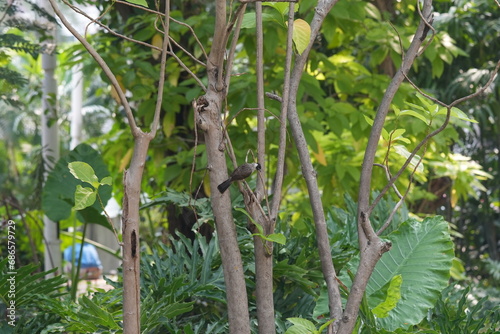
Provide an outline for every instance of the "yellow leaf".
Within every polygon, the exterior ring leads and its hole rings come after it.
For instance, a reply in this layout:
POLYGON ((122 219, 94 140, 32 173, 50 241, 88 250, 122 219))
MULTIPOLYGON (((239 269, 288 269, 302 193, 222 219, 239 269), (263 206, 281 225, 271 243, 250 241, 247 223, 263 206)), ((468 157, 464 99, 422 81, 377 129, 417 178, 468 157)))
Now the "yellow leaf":
POLYGON ((162 129, 166 137, 169 138, 172 134, 175 127, 175 113, 171 111, 170 111, 168 112, 167 112, 163 119, 162 125, 162 129))
MULTIPOLYGON (((152 39, 152 45, 157 47, 161 49, 162 48, 163 40, 163 36, 160 34, 158 33, 154 35, 152 39)), ((152 49, 152 55, 155 60, 158 60, 161 54, 161 51, 154 49, 152 49)))
POLYGON ((294 21, 293 30, 293 40, 298 53, 301 55, 309 43, 311 33, 311 29, 308 23, 302 19, 298 19, 294 21))
POLYGON ((209 173, 206 173, 205 178, 204 176, 203 187, 204 191, 208 198, 209 197, 210 197, 211 192, 210 187, 210 182, 209 173))
POLYGON ((318 162, 326 167, 327 163, 324 152, 321 146, 318 143, 318 153, 317 153, 313 151, 313 154, 318 162))
POLYGON ((119 172, 123 172, 123 171, 128 165, 131 159, 133 153, 133 149, 131 147, 122 158, 120 161, 119 170, 119 172))

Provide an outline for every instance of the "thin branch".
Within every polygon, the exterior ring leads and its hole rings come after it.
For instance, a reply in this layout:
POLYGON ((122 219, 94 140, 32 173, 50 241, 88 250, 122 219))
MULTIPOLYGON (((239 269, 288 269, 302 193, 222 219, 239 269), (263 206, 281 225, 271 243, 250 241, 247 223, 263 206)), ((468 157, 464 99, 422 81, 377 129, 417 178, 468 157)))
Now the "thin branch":
POLYGON ((288 111, 288 118, 291 130, 299 156, 302 169, 302 174, 306 181, 308 189, 310 202, 315 224, 318 248, 320 259, 322 272, 327 286, 329 305, 330 317, 336 320, 329 330, 336 329, 339 325, 342 318, 342 303, 338 284, 335 278, 336 274, 331 255, 331 248, 328 236, 325 216, 317 181, 316 174, 312 164, 308 147, 297 110, 296 98, 299 84, 311 49, 320 31, 322 25, 327 15, 338 0, 319 0, 314 12, 314 16, 310 24, 311 32, 309 42, 303 53, 296 57, 291 79, 289 104, 288 111))
MULTIPOLYGON (((191 32, 196 41, 200 47, 205 57, 205 59, 209 59, 203 45, 197 36, 193 28, 189 25, 188 24, 170 17, 169 19, 174 22, 180 25, 182 25, 188 28, 191 32)), ((140 9, 144 11, 152 13, 157 15, 164 16, 164 13, 154 10, 138 5, 136 5, 132 3, 120 0, 114 0, 114 2, 140 9)))
POLYGON ((188 24, 170 17, 170 20, 178 24, 186 27, 191 31, 192 35, 195 39, 203 54, 205 59, 208 59, 208 56, 204 47, 204 46, 199 39, 196 34, 193 28, 189 25, 188 24))
MULTIPOLYGON (((387 180, 390 180, 391 176, 390 171, 389 171, 387 166, 382 164, 375 163, 374 166, 381 167, 385 172, 387 180)), ((403 196, 397 188, 395 184, 392 187, 394 191, 400 200, 403 196)))
POLYGON ((64 3, 77 13, 85 17, 89 20, 92 21, 88 24, 92 23, 96 24, 103 28, 110 33, 125 40, 142 45, 146 46, 147 47, 158 51, 162 51, 162 49, 151 44, 131 38, 125 35, 119 33, 110 28, 106 25, 99 21, 99 20, 92 17, 83 11, 79 8, 66 1, 64 1, 64 3))
POLYGON ((169 42, 171 50, 169 53, 187 73, 197 82, 204 92, 208 91, 207 90, 206 86, 203 83, 198 77, 198 76, 191 71, 184 63, 174 52, 172 48, 172 46, 169 42))
POLYGON ((229 90, 230 80, 235 53, 236 48, 238 41, 240 30, 247 4, 243 4, 243 5, 239 7, 236 16, 236 24, 235 28, 233 32, 233 36, 229 52, 228 53, 228 58, 226 64, 226 76, 224 81, 226 86, 226 97, 229 90))
MULTIPOLYGON (((195 57, 192 53, 187 50, 171 37, 169 36, 171 42, 175 45, 185 53, 194 61, 200 65, 201 65, 206 68, 206 64, 195 57)), ((173 54, 173 51, 172 52, 173 54)))
POLYGON ((256 24, 256 65, 255 63, 257 90, 257 105, 258 109, 257 118, 257 136, 258 140, 257 145, 258 155, 258 159, 261 164, 261 170, 259 173, 260 178, 258 179, 256 191, 259 196, 265 194, 266 201, 269 215, 268 192, 266 188, 266 181, 264 177, 267 174, 265 154, 265 133, 266 129, 265 114, 264 82, 264 71, 263 48, 264 41, 263 34, 262 9, 262 4, 257 2, 255 6, 256 24))
POLYGON ((276 221, 279 208, 284 174, 285 157, 286 147, 287 123, 288 110, 290 94, 290 88, 293 48, 293 36, 294 14, 295 4, 290 1, 289 5, 288 30, 286 50, 286 55, 284 72, 285 74, 283 88, 283 101, 281 105, 281 118, 280 133, 279 146, 276 169, 275 180, 273 191, 274 196, 271 203, 270 213, 272 221, 276 221))
MULTIPOLYGON (((158 88, 158 92, 157 99, 153 121, 151 125, 151 129, 148 137, 152 140, 156 135, 157 130, 159 126, 159 122, 162 106, 165 76, 167 52, 169 44, 169 30, 170 24, 168 19, 165 19, 163 25, 164 31, 164 35, 162 47, 162 51, 160 65, 160 70, 158 88)), ((165 0, 165 18, 168 18, 170 13, 170 0, 165 0)))
MULTIPOLYGON (((360 241, 360 247, 363 248, 368 241, 377 238, 376 234, 369 221, 370 211, 369 200, 373 165, 380 137, 390 105, 394 96, 399 88, 416 57, 422 42, 421 37, 428 25, 421 20, 419 26, 408 50, 398 71, 395 75, 388 87, 381 102, 376 114, 365 153, 361 174, 359 193, 359 205, 358 209, 359 213, 360 241)), ((428 16, 432 9, 431 5, 431 1, 424 1, 424 14, 428 16)), ((393 185, 391 184, 385 189, 385 193, 393 185)))
MULTIPOLYGON (((89 15, 77 7, 71 4, 66 1, 64 1, 67 5, 80 15, 84 16, 92 22, 98 25, 103 28, 110 33, 125 40, 142 45, 157 51, 162 51, 162 48, 153 45, 139 40, 134 39, 125 35, 119 33, 110 28, 98 20, 93 18, 89 15)), ((183 62, 174 52, 170 45, 170 51, 166 52, 173 57, 186 72, 195 79, 205 92, 206 91, 206 87, 201 81, 183 62)), ((206 67, 206 64, 198 59, 191 53, 178 43, 170 35, 169 38, 170 42, 177 46, 180 50, 187 54, 190 58, 201 66, 206 67)), ((192 28, 188 25, 172 18, 169 19, 180 24, 189 27, 192 32, 192 28)), ((165 14, 152 10, 147 11, 164 17, 165 14)), ((160 29, 159 32, 163 33, 160 29)))
POLYGON ((69 23, 64 15, 60 10, 58 6, 54 0, 49 0, 50 3, 55 13, 59 18, 63 24, 80 42, 95 60, 102 69, 111 82, 117 93, 119 97, 126 114, 129 124, 132 133, 135 138, 140 136, 143 133, 136 123, 131 109, 127 99, 121 88, 119 83, 115 76, 107 64, 99 54, 87 41, 83 36, 79 34, 73 26, 69 23))

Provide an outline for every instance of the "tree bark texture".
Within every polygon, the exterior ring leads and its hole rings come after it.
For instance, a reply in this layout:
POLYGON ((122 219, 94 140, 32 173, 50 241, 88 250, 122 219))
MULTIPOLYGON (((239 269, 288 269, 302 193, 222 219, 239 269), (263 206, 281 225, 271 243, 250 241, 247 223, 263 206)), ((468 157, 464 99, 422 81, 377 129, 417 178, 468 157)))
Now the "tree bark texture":
POLYGON ((214 89, 215 85, 209 84, 208 93, 198 99, 197 106, 195 111, 199 129, 204 131, 211 190, 211 202, 215 221, 222 261, 226 291, 230 334, 250 333, 248 300, 241 256, 237 241, 236 227, 233 221, 231 200, 229 191, 222 194, 218 191, 217 186, 228 178, 227 168, 225 155, 223 134, 221 125, 222 123, 220 110, 224 100, 222 94, 214 89))
POLYGON ((140 218, 139 214, 141 186, 142 176, 147 155, 150 139, 145 134, 136 138, 134 145, 134 150, 129 169, 124 172, 124 195, 122 207, 123 211, 122 220, 123 262, 123 298, 124 334, 128 334, 137 333, 138 328, 140 331, 140 303, 136 302, 140 300, 140 256, 139 233, 139 224, 140 218))
POLYGON ((232 205, 229 191, 222 194, 218 191, 217 186, 228 178, 225 151, 225 142, 223 132, 221 114, 222 107, 225 100, 227 83, 224 78, 224 60, 229 32, 229 27, 226 22, 226 0, 216 0, 215 24, 212 47, 207 62, 208 85, 206 94, 197 99, 195 114, 197 127, 204 132, 211 191, 211 201, 222 260, 227 300, 229 328, 231 334, 243 334, 250 333, 250 326, 248 306, 248 300, 240 250, 238 246, 236 230, 232 214, 232 205))

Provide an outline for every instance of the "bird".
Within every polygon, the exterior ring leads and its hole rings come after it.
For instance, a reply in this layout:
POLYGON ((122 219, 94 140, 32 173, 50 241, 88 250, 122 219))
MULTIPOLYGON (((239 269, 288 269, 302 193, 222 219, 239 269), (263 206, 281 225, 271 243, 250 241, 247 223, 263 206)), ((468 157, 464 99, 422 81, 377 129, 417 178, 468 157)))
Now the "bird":
POLYGON ((229 187, 233 181, 239 181, 244 179, 251 175, 255 170, 261 170, 261 165, 258 163, 244 163, 236 168, 227 180, 218 185, 218 187, 217 187, 221 194, 225 192, 229 187))

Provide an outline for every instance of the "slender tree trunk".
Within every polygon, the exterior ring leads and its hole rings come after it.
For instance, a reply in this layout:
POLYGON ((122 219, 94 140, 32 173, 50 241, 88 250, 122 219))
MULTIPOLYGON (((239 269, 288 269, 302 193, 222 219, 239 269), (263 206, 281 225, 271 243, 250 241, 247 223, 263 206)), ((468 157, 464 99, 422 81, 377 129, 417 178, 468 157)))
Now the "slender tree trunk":
MULTIPOLYGON (((370 203, 371 181, 373 166, 379 140, 391 102, 414 61, 429 29, 422 19, 411 44, 405 55, 401 66, 388 87, 379 107, 374 121, 365 153, 361 174, 358 201, 358 237, 360 248, 360 263, 349 296, 338 333, 341 334, 350 334, 354 327, 366 286, 376 264, 385 252, 389 251, 391 247, 391 243, 382 241, 374 231, 370 221, 371 208, 370 203)), ((430 20, 430 16, 432 7, 432 0, 424 0, 422 13, 425 20, 430 20)))
POLYGON ((141 186, 142 176, 147 155, 150 139, 146 135, 137 137, 134 143, 134 153, 129 168, 124 173, 124 189, 122 225, 123 251, 123 284, 124 288, 123 293, 123 306, 124 318, 128 318, 124 325, 124 334, 130 334, 136 333, 140 326, 140 303, 136 302, 140 300, 140 256, 139 233, 139 224, 140 218, 139 214, 141 186))
MULTIPOLYGON (((236 229, 232 214, 232 206, 229 190, 222 194, 218 191, 217 186, 228 178, 223 135, 221 124, 220 108, 224 100, 222 92, 217 92, 214 88, 217 84, 212 84, 210 79, 209 90, 206 95, 199 98, 196 109, 198 128, 204 131, 210 181, 212 210, 214 214, 223 267, 226 290, 230 334, 243 334, 250 333, 248 301, 242 261, 237 241, 236 229)), ((217 71, 212 70, 210 77, 214 80, 213 76, 217 71)))
POLYGON ((335 319, 335 324, 329 330, 336 330, 342 315, 342 307, 339 287, 336 278, 336 274, 331 255, 330 243, 329 243, 325 217, 315 171, 311 161, 307 144, 299 117, 297 111, 297 103, 296 98, 299 84, 309 53, 320 30, 322 24, 326 16, 338 0, 319 0, 315 10, 315 14, 311 22, 311 35, 309 43, 305 51, 296 59, 293 70, 291 80, 288 114, 289 125, 298 151, 302 169, 302 173, 307 185, 316 231, 319 255, 323 274, 327 287, 329 302, 330 318, 335 319))
POLYGON ((222 194, 218 191, 217 186, 228 178, 225 151, 225 142, 222 127, 221 111, 225 101, 228 82, 224 75, 224 62, 226 51, 226 46, 230 30, 226 20, 226 0, 216 0, 215 26, 212 46, 207 62, 208 85, 206 94, 197 99, 195 112, 198 128, 204 132, 211 191, 211 202, 214 215, 222 261, 226 291, 230 334, 245 334, 250 333, 250 326, 248 306, 248 299, 241 255, 238 245, 236 230, 232 214, 232 205, 229 191, 222 194))
MULTIPOLYGON (((275 314, 273 292, 273 243, 264 240, 260 237, 254 236, 254 243, 255 267, 255 276, 256 288, 255 292, 258 326, 258 330, 260 334, 275 334, 275 314)), ((256 12, 256 60, 257 97, 258 117, 258 159, 262 169, 259 175, 265 175, 266 168, 265 149, 265 106, 263 50, 262 7, 261 1, 255 4, 256 12)), ((259 203, 251 201, 248 207, 249 212, 254 219, 262 226, 266 234, 274 233, 275 220, 271 220, 263 214, 260 210, 259 204, 266 191, 264 181, 266 177, 257 177, 256 197, 259 203)))

